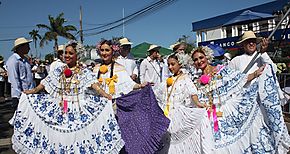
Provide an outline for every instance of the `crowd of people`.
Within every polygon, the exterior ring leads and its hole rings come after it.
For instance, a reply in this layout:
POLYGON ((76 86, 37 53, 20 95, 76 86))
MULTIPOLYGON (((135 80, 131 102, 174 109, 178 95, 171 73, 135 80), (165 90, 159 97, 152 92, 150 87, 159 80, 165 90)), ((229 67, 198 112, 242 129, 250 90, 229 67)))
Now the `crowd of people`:
POLYGON ((17 108, 10 124, 14 126, 14 133, 12 137, 13 150, 18 153, 142 153, 170 153, 174 154, 203 153, 287 153, 290 146, 290 137, 283 118, 281 105, 288 101, 289 96, 282 92, 276 77, 277 68, 266 52, 269 44, 268 40, 259 38, 251 31, 246 31, 238 42, 245 54, 232 58, 226 55, 219 55, 218 63, 214 58, 215 52, 211 46, 203 46, 193 49, 190 53, 186 53, 186 43, 178 42, 171 46, 173 53, 164 57, 159 54, 160 46, 152 44, 147 50, 148 56, 138 66, 130 52, 132 44, 127 38, 123 38, 118 41, 110 40, 102 40, 96 45, 97 52, 101 58, 101 62, 87 68, 79 62, 80 55, 84 50, 83 45, 76 41, 70 41, 58 47, 57 56, 54 62, 47 66, 36 60, 33 68, 25 55, 28 54, 30 40, 23 38, 16 39, 13 49, 13 53, 6 63, 8 79, 11 84, 11 95, 17 108), (254 54, 259 52, 260 56, 250 62, 254 54), (254 63, 249 69, 245 69, 249 63, 254 63), (257 49, 257 44, 260 44, 261 49, 257 49))

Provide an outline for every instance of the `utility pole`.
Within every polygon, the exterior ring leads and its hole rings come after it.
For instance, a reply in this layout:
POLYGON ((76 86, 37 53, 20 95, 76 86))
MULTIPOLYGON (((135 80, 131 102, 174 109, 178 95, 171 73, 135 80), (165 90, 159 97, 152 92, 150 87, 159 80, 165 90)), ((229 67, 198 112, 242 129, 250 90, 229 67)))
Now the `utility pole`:
POLYGON ((123 37, 125 37, 125 31, 124 18, 124 13, 125 15, 124 11, 125 13, 124 7, 122 12, 123 14, 123 37))
POLYGON ((83 34, 82 21, 82 8, 80 5, 80 40, 83 45, 83 34))

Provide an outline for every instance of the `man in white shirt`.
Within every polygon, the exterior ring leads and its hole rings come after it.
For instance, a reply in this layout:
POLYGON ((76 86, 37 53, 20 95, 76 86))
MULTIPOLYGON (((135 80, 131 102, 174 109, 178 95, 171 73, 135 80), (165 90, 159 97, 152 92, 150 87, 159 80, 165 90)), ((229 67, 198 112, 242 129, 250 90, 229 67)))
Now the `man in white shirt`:
POLYGON ((149 49, 147 51, 149 54, 149 56, 141 62, 140 67, 140 77, 141 83, 143 83, 148 82, 152 84, 156 84, 162 82, 161 70, 162 70, 161 66, 159 65, 157 60, 159 56, 159 52, 160 46, 154 45, 150 45, 149 49))
POLYGON ((254 56, 257 51, 257 41, 261 41, 261 48, 260 52, 261 56, 259 56, 255 59, 255 63, 253 65, 246 74, 248 74, 252 73, 265 64, 271 64, 274 68, 275 73, 276 71, 276 66, 273 62, 269 56, 266 51, 269 43, 267 39, 263 38, 264 39, 258 38, 257 38, 253 31, 246 31, 242 36, 240 41, 237 42, 237 44, 241 45, 242 49, 244 50, 244 54, 235 57, 229 62, 229 66, 232 68, 240 71, 243 72, 254 56))
POLYGON ((45 73, 46 69, 45 71, 45 66, 42 64, 40 64, 40 59, 36 59, 35 61, 35 65, 32 67, 32 71, 34 75, 35 85, 38 86, 40 84, 41 80, 45 78, 46 74, 45 73))
POLYGON ((51 73, 57 68, 66 64, 64 62, 63 63, 64 59, 65 45, 59 45, 57 51, 57 57, 51 64, 49 70, 49 74, 51 73))
MULTIPOLYGON (((261 44, 260 56, 257 57, 254 62, 253 66, 246 72, 244 73, 249 74, 255 72, 258 68, 262 67, 264 64, 268 64, 272 65, 274 72, 277 72, 277 68, 269 56, 266 51, 269 43, 267 39, 263 38, 257 38, 253 31, 247 31, 242 35, 241 40, 236 43, 240 45, 241 45, 245 53, 239 56, 234 57, 229 63, 229 67, 240 71, 243 72, 246 68, 254 56, 257 51, 257 42, 261 40, 261 44)), ((278 83, 277 84, 279 93, 282 104, 285 104, 289 98, 286 94, 282 92, 278 83)), ((249 84, 253 83, 256 79, 254 79, 249 84)))
POLYGON ((136 81, 138 72, 137 66, 133 56, 130 52, 132 43, 126 38, 123 38, 119 40, 120 46, 120 55, 117 57, 116 62, 124 66, 127 72, 134 81, 136 81))

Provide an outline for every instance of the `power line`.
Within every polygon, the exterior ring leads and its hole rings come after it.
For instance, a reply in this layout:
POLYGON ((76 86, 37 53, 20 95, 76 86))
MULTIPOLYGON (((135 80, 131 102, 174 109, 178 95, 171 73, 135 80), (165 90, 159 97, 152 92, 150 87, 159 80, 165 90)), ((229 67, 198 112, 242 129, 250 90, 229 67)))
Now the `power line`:
POLYGON ((154 3, 149 5, 150 6, 147 6, 144 8, 129 15, 124 18, 122 18, 118 20, 108 23, 102 25, 97 27, 84 30, 84 31, 88 31, 98 29, 103 28, 107 26, 109 26, 115 24, 124 20, 128 20, 127 19, 139 14, 139 13, 143 13, 142 12, 147 10, 147 9, 155 7, 155 6, 161 4, 159 3, 164 3, 165 1, 169 1, 167 0, 161 0, 159 1, 154 3))
POLYGON ((0 39, 0 42, 11 41, 13 41, 17 38, 12 38, 14 39, 0 39))
POLYGON ((105 27, 108 27, 109 25, 118 24, 114 26, 112 26, 103 30, 101 30, 97 32, 89 33, 83 35, 88 36, 97 35, 104 32, 109 31, 113 29, 123 25, 123 20, 124 22, 124 23, 128 23, 133 21, 134 20, 139 19, 136 17, 140 17, 146 15, 151 12, 158 9, 175 1, 178 1, 176 0, 161 0, 136 12, 130 15, 126 16, 126 17, 110 23, 111 24, 106 24, 106 26, 105 25, 90 29, 88 30, 99 29, 105 27), (124 19, 125 19, 127 20, 124 21, 124 19), (119 23, 119 24, 116 23, 120 22, 119 23))
POLYGON ((0 26, 1 29, 12 29, 25 28, 32 28, 37 26, 0 26))

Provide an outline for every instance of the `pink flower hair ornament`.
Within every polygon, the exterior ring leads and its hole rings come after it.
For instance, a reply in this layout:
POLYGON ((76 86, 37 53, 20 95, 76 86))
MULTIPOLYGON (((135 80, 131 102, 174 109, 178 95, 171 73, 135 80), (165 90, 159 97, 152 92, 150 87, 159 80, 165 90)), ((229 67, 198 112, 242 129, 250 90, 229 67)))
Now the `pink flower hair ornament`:
POLYGON ((120 50, 119 44, 118 43, 113 41, 114 40, 103 40, 97 44, 96 47, 98 53, 100 53, 101 46, 104 44, 106 44, 110 46, 114 52, 119 52, 120 50))

